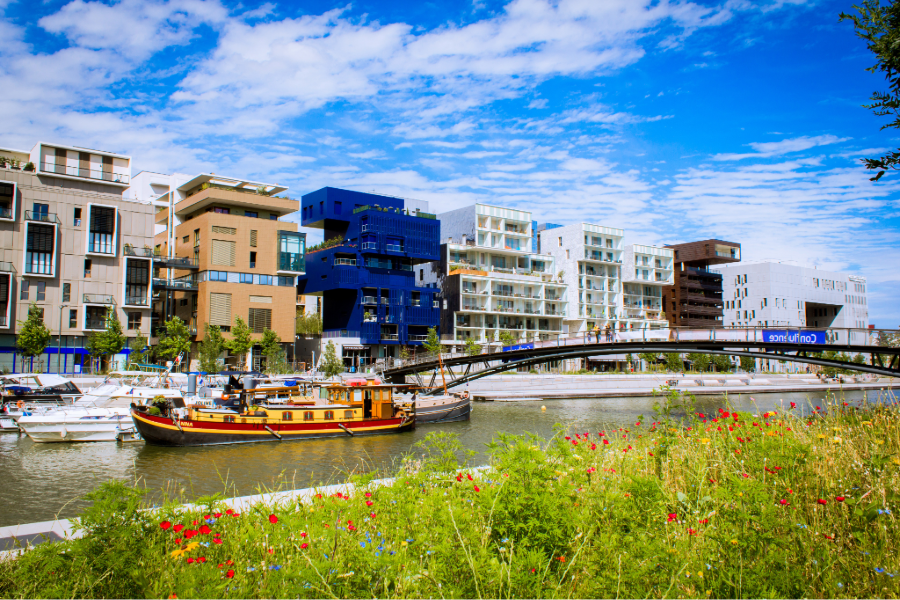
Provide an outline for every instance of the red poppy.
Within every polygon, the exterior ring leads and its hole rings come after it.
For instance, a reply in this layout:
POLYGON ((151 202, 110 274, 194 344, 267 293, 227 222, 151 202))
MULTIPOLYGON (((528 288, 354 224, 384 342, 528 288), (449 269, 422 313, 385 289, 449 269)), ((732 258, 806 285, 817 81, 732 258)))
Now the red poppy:
POLYGON ((796 403, 794 402, 790 402, 790 406, 792 409, 796 407, 796 403))
POLYGON ((225 577, 228 578, 233 578, 235 573, 234 570, 229 569, 225 574, 225 577))
POLYGON ((184 537, 185 539, 189 539, 194 536, 197 535, 197 532, 193 530, 189 529, 188 529, 184 531, 184 537))
POLYGON ((222 513, 216 512, 218 513, 214 513, 214 517, 217 519, 222 517, 222 513))
POLYGON ((838 502, 843 502, 845 499, 845 497, 843 496, 838 496, 834 499, 838 502))
POLYGON ((606 439, 604 439, 603 442, 604 445, 609 445, 609 441, 606 439))
POLYGON ((192 564, 194 561, 194 559, 190 557, 189 556, 186 560, 187 564, 192 564))
POLYGON ((824 499, 819 499, 818 498, 817 503, 821 505, 826 505, 827 503, 828 502, 824 499))
POLYGON ((564 563, 566 560, 567 559, 563 556, 558 557, 558 559, 559 561, 564 563))
POLYGON ((213 541, 214 544, 221 544, 224 542, 219 538, 214 538, 213 541))
POLYGON ((308 543, 303 542, 300 546, 301 549, 306 549, 308 547, 308 543))
POLYGON ((571 440, 571 437, 569 436, 565 436, 565 440, 571 440))
POLYGON ((207 514, 208 515, 204 515, 203 518, 205 520, 207 520, 211 518, 211 515, 207 514))
POLYGON ((468 480, 472 481, 473 479, 472 475, 471 474, 467 474, 467 476, 468 480))
POLYGON ((198 522, 197 520, 193 520, 192 523, 193 526, 195 526, 199 523, 198 522))
POLYGON ((592 450, 596 450, 596 444, 592 444, 590 448, 592 450))
POLYGON ((792 494, 793 492, 793 490, 792 489, 788 489, 787 492, 788 494, 792 494))
POLYGON ((577 446, 579 442, 575 440, 571 440, 573 441, 571 442, 573 446, 577 446))
POLYGON ((697 532, 693 529, 692 528, 688 528, 688 531, 689 535, 696 535, 697 532))
POLYGON ((698 523, 703 524, 708 524, 709 520, 707 519, 703 519, 698 521, 700 522, 698 523))
POLYGON ((373 495, 369 492, 367 492, 364 494, 367 498, 372 496, 373 495))
POLYGON ((368 500, 365 502, 366 506, 371 506, 375 503, 373 501, 369 500, 368 500))
POLYGON ((230 515, 234 513, 234 510, 232 509, 227 509, 225 512, 225 514, 230 515))
POLYGON ((370 513, 370 518, 374 519, 376 517, 376 513, 372 512, 374 513, 370 513))
POLYGON ((456 477, 457 482, 461 482, 463 478, 462 474, 460 472, 456 477))
POLYGON ((178 538, 174 540, 176 545, 180 545, 182 541, 182 539, 178 538))
POLYGON ((531 568, 530 571, 532 573, 536 573, 536 569, 535 568, 531 568))
POLYGON ((677 518, 677 514, 675 513, 669 513, 668 515, 667 522, 672 522, 676 520, 677 518))
POLYGON ((778 502, 783 506, 787 506, 789 504, 787 500, 786 499, 782 499, 778 502))
POLYGON ((224 565, 221 563, 220 562, 217 566, 217 568, 222 569, 224 565))
POLYGON ((227 559, 225 563, 227 565, 232 565, 234 564, 232 560, 231 559, 227 559))
POLYGON ((160 527, 164 530, 166 530, 170 528, 172 526, 170 522, 168 521, 164 521, 160 523, 160 527))
POLYGON ((184 528, 184 525, 180 524, 178 524, 173 527, 173 531, 176 533, 177 533, 181 532, 184 528))
POLYGON ((204 557, 201 557, 197 559, 197 562, 202 563, 204 563, 208 560, 204 557))
POLYGON ((651 458, 652 457, 655 455, 651 452, 648 452, 648 454, 651 458))
POLYGON ((211 528, 207 525, 202 525, 199 529, 199 533, 202 534, 207 534, 211 533, 211 528))
POLYGON ((744 473, 741 475, 745 478, 749 478, 749 474, 745 473, 744 473))
POLYGON ((480 488, 476 485, 474 487, 474 491, 476 492, 480 492, 480 488))
POLYGON ((306 532, 302 532, 300 535, 301 538, 303 538, 307 537, 307 533, 306 532))
POLYGON ((278 519, 276 515, 273 514, 269 516, 269 519, 270 523, 275 524, 278 522, 278 519))

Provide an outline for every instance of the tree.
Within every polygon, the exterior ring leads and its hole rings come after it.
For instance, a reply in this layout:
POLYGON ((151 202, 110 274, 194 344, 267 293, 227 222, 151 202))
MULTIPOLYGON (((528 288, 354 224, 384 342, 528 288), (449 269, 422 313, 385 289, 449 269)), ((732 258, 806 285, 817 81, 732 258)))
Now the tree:
POLYGON ((262 339, 260 343, 263 355, 266 356, 266 370, 271 373, 280 374, 287 372, 287 363, 283 346, 282 346, 280 337, 277 333, 270 329, 264 330, 262 339))
POLYGON ((428 352, 436 355, 441 353, 442 347, 440 339, 435 327, 429 327, 426 339, 423 344, 423 345, 428 352))
POLYGON ((729 356, 723 355, 714 355, 712 361, 715 366, 716 370, 722 372, 728 372, 732 369, 732 364, 729 356))
POLYGON ((638 355, 641 360, 647 363, 649 371, 653 371, 655 366, 658 359, 658 353, 649 353, 645 352, 638 355))
POLYGON ((475 342, 474 338, 467 338, 465 344, 465 353, 469 356, 473 356, 477 355, 481 353, 481 346, 475 342))
POLYGON ((208 322, 205 326, 204 340, 198 345, 200 366, 199 364, 199 370, 208 373, 217 373, 220 371, 218 358, 225 349, 225 340, 222 335, 220 326, 216 325, 209 325, 208 322))
POLYGON ((161 337, 156 352, 157 356, 165 360, 175 360, 178 356, 183 354, 186 358, 191 346, 190 333, 186 324, 178 316, 174 316, 164 324, 165 330, 165 335, 161 337))
POLYGON ((326 377, 333 377, 345 371, 345 366, 342 360, 337 356, 335 346, 333 342, 329 341, 320 363, 320 370, 324 373, 326 377))
POLYGON ((691 353, 687 355, 687 359, 691 362, 694 369, 702 373, 708 370, 710 365, 710 356, 703 353, 691 353))
POLYGON ((252 332, 246 322, 239 317, 236 317, 231 339, 226 341, 226 346, 231 353, 239 357, 239 369, 244 366, 247 354, 253 346, 252 332))
POLYGON ((665 356, 667 370, 673 372, 680 371, 684 371, 684 363, 682 359, 681 354, 677 353, 667 353, 665 356))
POLYGON ((743 371, 749 372, 755 369, 755 361, 752 357, 740 356, 740 366, 743 371))
POLYGON ((109 364, 108 361, 123 349, 127 340, 123 333, 122 326, 117 313, 113 307, 109 307, 105 319, 105 327, 103 331, 93 333, 89 340, 91 347, 91 355, 99 357, 104 363, 100 369, 108 368, 109 364))
POLYGON ((299 311, 297 313, 296 328, 296 333, 300 335, 309 336, 320 335, 322 332, 322 323, 321 316, 317 313, 310 313, 304 314, 299 311))
POLYGON ((507 330, 503 330, 505 331, 500 332, 500 341, 503 346, 509 346, 514 345, 518 341, 519 337, 518 332, 514 332, 507 330))
POLYGON ((20 328, 16 342, 19 352, 26 358, 33 359, 34 356, 41 355, 47 347, 49 343, 51 335, 49 330, 43 322, 43 309, 39 308, 36 304, 32 303, 29 307, 27 320, 23 321, 19 321, 20 328))
POLYGON ((128 345, 131 351, 129 355, 129 362, 134 363, 138 362, 138 358, 142 358, 147 349, 148 339, 139 333, 136 337, 132 338, 128 345))
MULTIPOLYGON (((876 57, 875 64, 865 70, 874 73, 881 72, 887 81, 889 91, 875 92, 870 97, 872 103, 862 106, 871 110, 875 115, 892 117, 891 121, 883 125, 881 129, 900 128, 900 3, 890 2, 882 6, 878 0, 864 0, 861 6, 854 6, 859 14, 852 15, 841 12, 839 19, 852 21, 858 37, 866 41, 867 47, 876 57)), ((878 158, 866 158, 860 159, 867 169, 879 171, 871 180, 878 181, 885 173, 887 169, 900 169, 900 151, 892 151, 878 158)))

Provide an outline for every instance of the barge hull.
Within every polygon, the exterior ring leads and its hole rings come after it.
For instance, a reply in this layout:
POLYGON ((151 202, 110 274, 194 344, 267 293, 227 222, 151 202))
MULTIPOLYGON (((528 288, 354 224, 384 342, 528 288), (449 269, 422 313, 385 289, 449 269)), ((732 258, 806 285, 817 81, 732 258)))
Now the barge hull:
POLYGON ((379 435, 411 431, 415 426, 415 421, 397 418, 385 419, 375 419, 363 422, 349 422, 321 424, 298 423, 285 426, 270 425, 272 432, 266 429, 266 423, 239 424, 235 423, 229 424, 179 420, 177 425, 170 418, 153 416, 142 412, 132 411, 132 417, 139 433, 148 444, 164 446, 197 446, 248 443, 288 441, 333 437, 348 437, 352 436, 379 435), (344 425, 347 429, 342 429, 339 425, 344 425))

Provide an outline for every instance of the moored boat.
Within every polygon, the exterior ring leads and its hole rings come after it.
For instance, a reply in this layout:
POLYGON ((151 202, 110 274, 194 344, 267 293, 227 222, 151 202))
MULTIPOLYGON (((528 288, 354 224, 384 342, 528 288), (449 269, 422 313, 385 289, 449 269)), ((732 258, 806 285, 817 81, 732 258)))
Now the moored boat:
POLYGON ((471 399, 468 392, 444 394, 435 396, 425 395, 414 392, 398 399, 399 401, 413 406, 416 414, 416 420, 418 424, 426 424, 463 421, 470 419, 472 407, 471 399))
POLYGON ((317 386, 301 385, 291 388, 268 387, 242 390, 235 405, 210 407, 174 401, 163 407, 132 405, 131 414, 138 431, 147 443, 168 446, 194 446, 272 441, 289 441, 315 438, 389 434, 412 430, 415 425, 415 410, 394 402, 395 385, 354 385, 334 384, 326 386, 327 398, 321 398, 316 394, 317 386))

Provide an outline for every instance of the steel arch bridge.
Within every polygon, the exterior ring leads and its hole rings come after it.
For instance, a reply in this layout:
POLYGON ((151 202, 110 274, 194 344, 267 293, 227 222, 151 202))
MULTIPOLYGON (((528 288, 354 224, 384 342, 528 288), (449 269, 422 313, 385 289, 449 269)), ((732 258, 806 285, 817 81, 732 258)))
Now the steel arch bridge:
MULTIPOLYGON (((781 343, 729 340, 683 340, 673 341, 651 340, 636 340, 623 342, 601 343, 586 342, 561 346, 552 345, 469 356, 459 356, 440 360, 434 358, 383 370, 383 378, 394 383, 406 383, 406 376, 415 376, 422 387, 434 387, 442 367, 448 389, 480 378, 506 371, 561 360, 608 355, 651 353, 696 353, 746 357, 807 364, 851 370, 883 376, 900 377, 900 348, 879 346, 840 344, 816 345, 800 343, 781 343), (825 358, 821 355, 826 350, 840 351, 850 355, 867 354, 870 362, 863 364, 825 358), (420 373, 432 371, 431 382, 427 385, 420 373), (452 372, 452 367, 465 367, 462 374, 452 372), (473 372, 473 366, 482 368, 473 372)), ((438 388, 429 393, 438 394, 438 388)))

